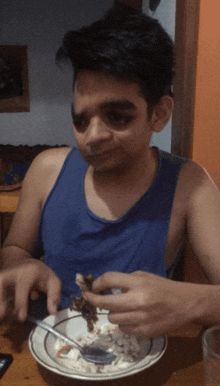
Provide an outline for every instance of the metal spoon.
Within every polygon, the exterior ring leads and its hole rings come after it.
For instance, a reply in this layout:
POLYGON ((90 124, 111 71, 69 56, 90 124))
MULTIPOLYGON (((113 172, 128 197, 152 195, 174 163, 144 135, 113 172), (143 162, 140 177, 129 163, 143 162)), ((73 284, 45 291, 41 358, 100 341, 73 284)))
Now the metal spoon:
POLYGON ((82 347, 75 340, 71 339, 64 334, 55 329, 48 324, 43 321, 41 321, 29 316, 27 320, 35 324, 45 330, 48 331, 57 337, 71 344, 77 349, 78 349, 85 360, 96 363, 97 364, 111 364, 112 362, 116 357, 117 356, 112 353, 100 348, 88 346, 86 345, 82 347))

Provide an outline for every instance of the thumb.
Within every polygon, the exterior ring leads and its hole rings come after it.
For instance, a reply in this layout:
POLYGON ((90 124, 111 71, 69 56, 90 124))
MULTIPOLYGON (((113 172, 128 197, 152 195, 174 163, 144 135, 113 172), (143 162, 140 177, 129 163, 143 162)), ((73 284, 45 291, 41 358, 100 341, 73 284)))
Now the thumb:
POLYGON ((49 313, 52 314, 56 313, 57 311, 57 306, 60 301, 61 295, 61 283, 59 279, 56 277, 54 276, 50 278, 47 285, 47 308, 49 313))

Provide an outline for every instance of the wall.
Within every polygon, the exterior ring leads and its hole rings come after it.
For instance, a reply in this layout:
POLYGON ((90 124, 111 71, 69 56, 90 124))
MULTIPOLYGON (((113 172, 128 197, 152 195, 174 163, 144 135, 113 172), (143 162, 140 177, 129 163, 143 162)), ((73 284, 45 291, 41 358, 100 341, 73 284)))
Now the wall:
POLYGON ((220 98, 220 26, 219 21, 220 7, 220 3, 215 1, 200 0, 199 26, 196 83, 195 108, 193 142, 193 159, 207 169, 220 189, 220 110, 219 106, 220 98))
POLYGON ((75 141, 72 132, 72 126, 70 113, 72 72, 70 68, 61 70, 55 63, 55 53, 61 44, 63 36, 67 30, 79 28, 100 18, 108 8, 112 6, 114 0, 64 0, 60 1, 44 0, 31 1, 27 0, 0 0, 0 45, 28 45, 30 100, 30 113, 0 113, 0 143, 17 145, 22 144, 34 145, 39 144, 46 144, 50 145, 63 144, 74 145, 75 141))
MULTIPOLYGON (((143 12, 144 12, 157 19, 158 19, 161 24, 174 41, 175 37, 175 26, 176 4, 176 0, 161 0, 159 5, 154 14, 152 12, 148 12, 149 8, 149 0, 143 0, 143 12)), ((171 151, 171 131, 172 119, 169 123, 161 133, 155 133, 152 138, 151 144, 169 152, 171 151)))

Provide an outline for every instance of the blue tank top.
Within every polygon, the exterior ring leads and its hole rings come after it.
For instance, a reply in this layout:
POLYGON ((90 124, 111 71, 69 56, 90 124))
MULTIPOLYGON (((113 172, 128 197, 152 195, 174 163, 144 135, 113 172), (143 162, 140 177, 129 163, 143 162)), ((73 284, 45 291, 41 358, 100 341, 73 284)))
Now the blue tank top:
POLYGON ((59 175, 43 207, 39 228, 39 241, 46 264, 55 271, 62 282, 62 296, 60 308, 68 307, 71 303, 71 294, 79 295, 79 290, 75 282, 76 272, 85 275, 92 274, 97 277, 108 271, 116 271, 130 273, 138 270, 142 270, 166 277, 164 262, 167 235, 177 181, 182 165, 187 161, 158 149, 159 159, 159 166, 155 177, 149 189, 120 219, 109 221, 98 217, 88 208, 84 195, 84 178, 88 166, 81 157, 77 149, 72 149, 67 156, 59 175))

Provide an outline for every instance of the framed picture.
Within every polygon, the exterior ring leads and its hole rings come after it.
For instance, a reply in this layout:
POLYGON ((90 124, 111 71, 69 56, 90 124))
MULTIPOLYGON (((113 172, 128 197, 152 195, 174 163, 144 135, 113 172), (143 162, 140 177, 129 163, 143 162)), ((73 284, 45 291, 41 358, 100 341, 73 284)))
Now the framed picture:
POLYGON ((29 90, 28 73, 28 65, 27 50, 27 46, 12 46, 0 45, 0 113, 23 112, 29 112, 30 110, 29 90))

